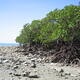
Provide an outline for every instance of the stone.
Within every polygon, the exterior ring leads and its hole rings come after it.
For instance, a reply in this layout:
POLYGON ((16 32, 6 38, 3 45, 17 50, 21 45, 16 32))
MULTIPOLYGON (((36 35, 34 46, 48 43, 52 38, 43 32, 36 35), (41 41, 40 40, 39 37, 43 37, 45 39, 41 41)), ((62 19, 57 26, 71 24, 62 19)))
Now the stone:
POLYGON ((14 66, 13 69, 17 69, 18 67, 19 66, 14 66))
POLYGON ((32 68, 36 68, 36 64, 34 63, 32 63, 31 66, 32 68))
POLYGON ((35 75, 31 75, 33 76, 29 76, 29 78, 39 78, 39 76, 35 75))
POLYGON ((8 63, 9 61, 8 60, 4 60, 3 63, 8 63))
POLYGON ((39 63, 43 60, 40 58, 36 60, 38 61, 36 62, 40 62, 39 63))
POLYGON ((39 78, 39 76, 37 75, 29 75, 29 78, 39 78))
POLYGON ((15 73, 14 76, 21 76, 21 74, 15 73))
POLYGON ((21 75, 24 77, 28 77, 30 73, 31 72, 26 72, 21 75))
POLYGON ((62 68, 59 72, 59 73, 63 73, 64 71, 62 68))
POLYGON ((9 75, 12 75, 14 73, 10 72, 9 75))
POLYGON ((35 62, 36 58, 33 58, 32 60, 31 58, 31 62, 35 62))
POLYGON ((28 77, 31 78, 38 78, 40 77, 36 74, 38 73, 32 72, 31 72, 28 77))
POLYGON ((65 75, 71 75, 71 73, 65 73, 65 75))

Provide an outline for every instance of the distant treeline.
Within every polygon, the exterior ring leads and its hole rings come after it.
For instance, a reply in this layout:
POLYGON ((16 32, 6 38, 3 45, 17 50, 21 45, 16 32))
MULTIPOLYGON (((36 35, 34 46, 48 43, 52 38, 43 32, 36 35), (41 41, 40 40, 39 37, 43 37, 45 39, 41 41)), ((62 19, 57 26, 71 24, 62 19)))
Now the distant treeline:
POLYGON ((48 44, 55 41, 61 40, 65 42, 72 42, 76 40, 80 40, 80 6, 72 5, 68 5, 70 6, 66 6, 62 9, 55 9, 55 10, 48 13, 43 19, 39 20, 33 20, 31 24, 28 24, 30 23, 24 25, 22 30, 21 31, 20 35, 16 38, 16 42, 17 42, 24 45, 27 44, 41 44, 43 45, 48 44))

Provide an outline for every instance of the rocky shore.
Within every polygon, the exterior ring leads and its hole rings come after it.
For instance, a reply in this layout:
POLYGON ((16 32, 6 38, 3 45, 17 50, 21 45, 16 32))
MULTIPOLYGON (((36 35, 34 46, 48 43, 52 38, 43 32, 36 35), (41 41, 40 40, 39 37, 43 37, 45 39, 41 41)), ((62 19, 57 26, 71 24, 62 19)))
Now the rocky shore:
MULTIPOLYGON (((45 57, 42 57, 39 55, 32 53, 30 49, 30 52, 25 52, 24 49, 23 49, 18 46, 0 46, 0 80, 80 80, 80 67, 76 65, 73 65, 69 66, 58 63, 53 63, 45 60, 48 60, 46 59, 45 58, 45 57)), ((37 52, 35 53, 42 53, 39 51, 37 52)), ((44 55, 46 56, 46 54, 44 55)))

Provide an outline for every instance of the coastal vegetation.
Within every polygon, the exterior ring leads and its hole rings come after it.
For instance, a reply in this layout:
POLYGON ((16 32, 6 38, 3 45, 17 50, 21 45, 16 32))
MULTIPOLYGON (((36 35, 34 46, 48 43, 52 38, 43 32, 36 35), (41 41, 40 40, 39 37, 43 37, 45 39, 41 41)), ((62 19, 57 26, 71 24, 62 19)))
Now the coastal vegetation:
POLYGON ((30 23, 24 25, 22 30, 21 31, 20 35, 16 38, 16 42, 17 42, 24 45, 29 44, 36 44, 49 45, 51 43, 56 41, 58 45, 58 43, 59 41, 68 42, 72 43, 77 40, 80 40, 80 6, 72 5, 68 5, 70 6, 66 6, 62 9, 56 9, 48 13, 43 19, 39 20, 33 20, 31 24, 28 24, 30 23))
POLYGON ((73 64, 73 63, 77 64, 79 63, 80 65, 80 6, 78 5, 68 5, 70 6, 66 6, 62 9, 56 9, 50 12, 45 16, 47 17, 45 17, 40 20, 33 20, 30 25, 29 23, 24 25, 22 30, 21 31, 20 35, 16 38, 16 42, 17 42, 23 45, 23 46, 25 53, 26 54, 30 52, 33 54, 36 54, 37 52, 38 55, 48 57, 46 58, 52 62, 58 62, 70 64, 70 63, 73 64), (29 43, 29 47, 28 45, 29 43))

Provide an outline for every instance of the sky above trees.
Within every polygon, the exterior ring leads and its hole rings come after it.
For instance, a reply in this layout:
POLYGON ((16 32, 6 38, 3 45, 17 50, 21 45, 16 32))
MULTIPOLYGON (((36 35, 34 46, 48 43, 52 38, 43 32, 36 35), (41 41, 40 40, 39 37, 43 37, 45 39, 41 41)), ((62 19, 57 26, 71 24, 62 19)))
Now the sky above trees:
POLYGON ((72 4, 77 5, 78 5, 79 0, 0 0, 0 43, 15 43, 15 39, 17 35, 18 36, 20 32, 20 31, 23 27, 24 24, 29 23, 33 20, 40 19, 44 17, 45 17, 46 14, 51 11, 55 9, 56 8, 62 9, 64 6, 72 4))

